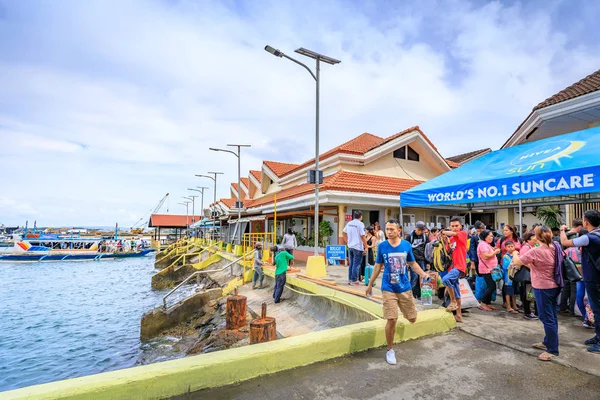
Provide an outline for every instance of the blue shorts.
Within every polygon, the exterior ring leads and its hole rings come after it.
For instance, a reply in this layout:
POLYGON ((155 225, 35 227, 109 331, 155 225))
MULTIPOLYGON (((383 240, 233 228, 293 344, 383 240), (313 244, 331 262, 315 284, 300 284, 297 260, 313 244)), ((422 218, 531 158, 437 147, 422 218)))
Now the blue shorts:
POLYGON ((454 268, 445 275, 442 280, 443 285, 454 290, 455 298, 460 299, 461 297, 459 282, 461 271, 455 268, 454 268))
POLYGON ((505 295, 512 296, 516 295, 515 294, 514 288, 511 284, 511 286, 505 284, 504 287, 505 295))

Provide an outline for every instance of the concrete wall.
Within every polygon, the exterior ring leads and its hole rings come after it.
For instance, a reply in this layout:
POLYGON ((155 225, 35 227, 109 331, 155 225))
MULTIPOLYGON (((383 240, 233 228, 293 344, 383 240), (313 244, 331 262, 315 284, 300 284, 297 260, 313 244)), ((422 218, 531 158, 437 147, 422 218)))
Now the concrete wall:
POLYGON ((149 339, 156 336, 165 330, 175 326, 187 320, 191 317, 197 314, 199 310, 211 300, 215 300, 222 296, 222 288, 216 288, 197 293, 170 307, 166 310, 159 308, 153 310, 147 313, 142 317, 141 324, 141 332, 140 336, 142 340, 149 339))

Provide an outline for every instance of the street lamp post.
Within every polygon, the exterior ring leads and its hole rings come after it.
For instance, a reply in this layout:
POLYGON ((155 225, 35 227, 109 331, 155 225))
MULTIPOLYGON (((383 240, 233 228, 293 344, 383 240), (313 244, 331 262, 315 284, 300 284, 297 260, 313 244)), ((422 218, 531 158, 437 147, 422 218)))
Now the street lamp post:
POLYGON ((279 50, 267 45, 265 48, 266 51, 278 57, 283 57, 305 68, 310 74, 316 82, 316 103, 315 126, 315 171, 309 171, 309 183, 313 183, 314 178, 315 190, 315 199, 314 236, 315 240, 314 251, 314 255, 318 256, 319 220, 319 185, 322 180, 322 175, 319 169, 319 119, 320 97, 320 61, 324 62, 328 64, 333 65, 340 63, 342 61, 302 48, 296 49, 295 52, 316 60, 316 74, 307 66, 303 63, 285 54, 279 50))
POLYGON ((189 196, 185 196, 182 198, 187 199, 192 201, 192 226, 195 221, 195 217, 194 219, 195 213, 195 198, 199 197, 196 195, 191 195, 189 196))
MULTIPOLYGON (((203 219, 204 213, 203 203, 204 205, 204 190, 209 188, 205 187, 196 187, 199 189, 189 188, 188 189, 189 191, 193 191, 201 193, 201 216, 200 221, 204 220, 203 219), (197 190, 200 189, 202 190, 197 190)), ((200 233, 202 237, 203 235, 202 226, 202 222, 200 225, 200 233)))
POLYGON ((242 235, 240 223, 241 215, 242 204, 241 199, 241 147, 245 147, 249 148, 252 145, 231 144, 227 144, 227 146, 232 147, 237 147, 237 154, 233 151, 224 149, 213 148, 209 148, 210 151, 225 152, 230 153, 237 157, 238 161, 238 183, 237 198, 236 207, 238 211, 237 227, 238 235, 238 244, 241 245, 242 243, 242 235))
POLYGON ((189 209, 189 201, 185 201, 187 202, 181 202, 177 204, 185 205, 186 207, 186 236, 187 234, 188 227, 189 209))
MULTIPOLYGON (((222 172, 208 172, 208 174, 212 174, 215 176, 197 174, 194 176, 201 177, 205 177, 213 180, 214 182, 214 197, 213 208, 216 209, 216 192, 217 180, 217 176, 223 174, 222 172)), ((215 227, 216 215, 216 211, 211 212, 211 216, 213 216, 213 228, 215 227)), ((219 220, 220 224, 220 228, 219 237, 221 234, 221 223, 219 220)))

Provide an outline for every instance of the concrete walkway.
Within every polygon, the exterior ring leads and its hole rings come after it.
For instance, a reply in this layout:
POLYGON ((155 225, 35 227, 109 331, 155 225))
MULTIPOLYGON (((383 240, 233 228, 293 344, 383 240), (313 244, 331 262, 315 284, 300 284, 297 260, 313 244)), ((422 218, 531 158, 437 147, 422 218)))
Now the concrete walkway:
MULTIPOLYGON (((544 331, 542 323, 538 320, 531 321, 523 319, 523 314, 511 314, 501 311, 489 313, 474 309, 464 319, 465 323, 456 325, 458 328, 470 334, 508 347, 528 354, 538 356, 542 351, 530 347, 534 343, 541 342, 544 337, 544 331)), ((563 314, 559 316, 559 348, 560 356, 554 359, 554 362, 580 370, 600 377, 600 355, 587 352, 587 347, 582 342, 594 336, 594 330, 583 328, 580 318, 570 317, 563 314)))
POLYGON ((600 390, 600 378, 556 363, 544 363, 525 353, 481 339, 460 331, 447 334, 406 342, 396 346, 398 365, 389 367, 384 360, 385 349, 376 349, 350 356, 258 378, 236 385, 197 392, 182 396, 176 399, 320 399, 325 398, 338 399, 511 399, 545 400, 550 399, 596 399, 600 390))

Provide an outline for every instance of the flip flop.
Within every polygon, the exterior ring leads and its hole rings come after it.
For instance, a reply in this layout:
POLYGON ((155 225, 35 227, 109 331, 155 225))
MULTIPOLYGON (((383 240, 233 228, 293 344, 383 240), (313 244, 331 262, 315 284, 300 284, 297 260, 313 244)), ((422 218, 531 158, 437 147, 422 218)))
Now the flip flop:
POLYGON ((485 312, 492 312, 492 310, 483 308, 484 307, 480 306, 477 308, 485 312))
POLYGON ((545 351, 547 350, 547 348, 543 343, 539 342, 532 345, 533 348, 539 349, 545 351))
POLYGON ((458 307, 457 305, 452 305, 452 304, 448 306, 447 305, 446 310, 452 312, 450 311, 455 311, 459 308, 458 307))
POLYGON ((538 359, 541 361, 551 361, 557 355, 550 354, 552 353, 544 352, 538 356, 538 359))

